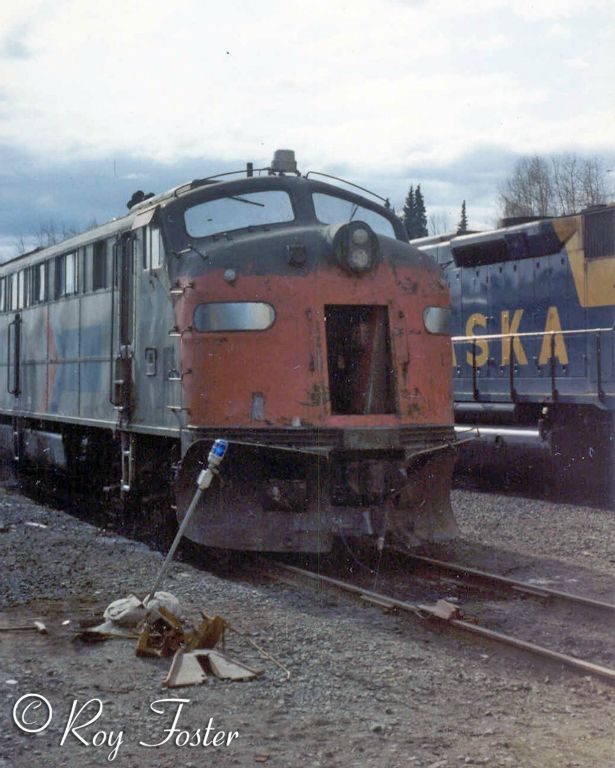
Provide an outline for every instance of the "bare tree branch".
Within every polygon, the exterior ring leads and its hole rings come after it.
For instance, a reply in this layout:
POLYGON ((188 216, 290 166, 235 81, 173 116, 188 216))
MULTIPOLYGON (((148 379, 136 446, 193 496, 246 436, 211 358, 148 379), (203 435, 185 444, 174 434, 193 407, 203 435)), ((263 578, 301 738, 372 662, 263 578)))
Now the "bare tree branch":
POLYGON ((436 235, 450 233, 454 231, 449 214, 445 211, 440 211, 436 212, 433 212, 428 215, 428 231, 429 235, 436 235))
POLYGON ((554 155, 547 159, 538 155, 520 158, 515 165, 511 176, 499 186, 500 209, 503 217, 568 215, 579 211, 587 207, 605 202, 607 195, 606 170, 601 160, 595 157, 589 158, 582 158, 573 153, 554 155))

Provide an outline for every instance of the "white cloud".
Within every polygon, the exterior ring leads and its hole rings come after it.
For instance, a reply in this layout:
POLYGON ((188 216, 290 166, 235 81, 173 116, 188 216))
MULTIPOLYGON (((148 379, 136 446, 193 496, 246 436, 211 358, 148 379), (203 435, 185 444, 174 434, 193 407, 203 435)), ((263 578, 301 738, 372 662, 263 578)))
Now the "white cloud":
MULTIPOLYGON (((610 0, 517 0, 513 3, 508 0, 465 0, 462 6, 456 6, 466 14, 481 15, 491 12, 498 13, 504 10, 510 10, 515 14, 526 20, 535 21, 568 18, 584 12, 596 13, 600 11, 610 12, 614 9, 610 0)), ((452 10, 453 1, 449 0, 438 0, 438 6, 452 10)))
POLYGON ((569 39, 572 35, 572 29, 568 25, 558 22, 550 26, 546 31, 546 35, 550 38, 569 39))
POLYGON ((409 3, 390 0, 357 0, 333 3, 323 0, 283 4, 276 0, 219 3, 212 0, 133 0, 129 3, 84 3, 77 0, 4 0, 0 12, 0 29, 4 30, 0 52, 0 141, 48 157, 103 157, 122 152, 169 162, 188 157, 243 158, 267 164, 276 145, 296 148, 301 168, 343 166, 365 175, 375 172, 397 176, 428 163, 441 168, 480 145, 497 143, 512 152, 561 150, 573 146, 590 151, 615 148, 608 97, 612 97, 613 46, 595 46, 595 39, 615 17, 610 0, 468 0, 463 4, 449 0, 409 3), (570 28, 575 30, 574 49, 567 38, 570 28), (6 55, 11 47, 23 56, 6 55))
POLYGON ((580 56, 567 59, 564 62, 567 66, 573 69, 582 70, 586 70, 591 67, 590 63, 583 57, 580 56))

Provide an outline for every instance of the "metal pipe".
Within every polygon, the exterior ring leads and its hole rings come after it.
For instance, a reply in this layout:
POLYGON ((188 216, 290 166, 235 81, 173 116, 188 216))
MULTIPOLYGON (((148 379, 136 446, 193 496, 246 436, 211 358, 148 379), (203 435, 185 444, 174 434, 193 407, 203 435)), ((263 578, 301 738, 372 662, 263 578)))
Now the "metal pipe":
POLYGON ((205 489, 209 487, 219 465, 226 454, 228 444, 226 440, 217 439, 214 443, 208 457, 208 467, 200 473, 197 479, 197 488, 187 511, 182 521, 167 555, 147 596, 143 601, 143 605, 147 608, 147 604, 154 596, 171 561, 195 510, 205 489))

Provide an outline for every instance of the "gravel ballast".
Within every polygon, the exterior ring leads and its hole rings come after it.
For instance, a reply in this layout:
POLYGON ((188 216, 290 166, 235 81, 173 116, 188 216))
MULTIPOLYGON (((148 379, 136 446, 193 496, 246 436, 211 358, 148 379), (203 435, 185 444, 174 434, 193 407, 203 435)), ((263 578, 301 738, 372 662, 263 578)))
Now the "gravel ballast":
MULTIPOLYGON (((609 768, 615 764, 614 687, 527 655, 434 630, 413 619, 387 614, 324 590, 304 589, 256 575, 224 578, 185 562, 174 562, 163 585, 188 607, 222 616, 291 671, 290 679, 241 635, 227 634, 227 655, 264 671, 255 682, 231 683, 211 678, 206 685, 169 690, 162 685, 171 660, 136 658, 133 640, 113 640, 93 645, 73 640, 78 620, 98 617, 110 601, 132 593, 144 596, 164 557, 144 544, 121 537, 6 490, 0 490, 1 626, 25 625, 40 618, 49 629, 47 636, 34 631, 0 632, 0 766, 95 766, 113 764, 123 766, 340 766, 449 768, 463 765, 609 768), (40 697, 41 707, 27 709, 23 726, 32 730, 44 723, 47 701, 52 709, 49 725, 38 733, 27 733, 16 726, 15 702, 31 693, 40 697), (202 744, 223 731, 229 745, 202 744), (82 730, 67 728, 73 706, 74 724, 82 730), (84 725, 100 707, 98 721, 84 725), (90 700, 90 708, 77 715, 79 708, 90 700)), ((606 599, 615 597, 614 518, 606 511, 456 490, 453 501, 463 536, 457 544, 435 552, 520 578, 576 585, 574 590, 606 599)))

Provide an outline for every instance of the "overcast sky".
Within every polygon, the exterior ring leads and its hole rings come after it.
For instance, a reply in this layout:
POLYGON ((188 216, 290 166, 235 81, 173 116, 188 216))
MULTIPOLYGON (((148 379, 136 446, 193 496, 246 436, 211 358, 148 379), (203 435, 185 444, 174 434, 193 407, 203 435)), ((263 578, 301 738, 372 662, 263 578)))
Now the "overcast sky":
POLYGON ((497 217, 497 186, 520 154, 570 151, 603 157, 608 168, 615 168, 615 4, 612 0, 355 0, 258 0, 164 0, 97 0, 2 0, 0 7, 0 253, 13 256, 19 236, 28 237, 49 222, 77 228, 121 214, 133 190, 158 191, 210 172, 242 167, 247 160, 266 166, 276 147, 294 148, 301 168, 340 174, 374 189, 400 207, 410 184, 421 183, 429 213, 447 214, 453 226, 465 198, 471 227, 493 226, 497 217))

